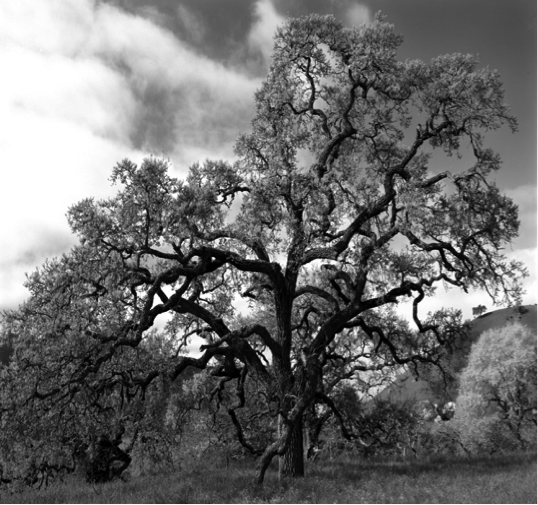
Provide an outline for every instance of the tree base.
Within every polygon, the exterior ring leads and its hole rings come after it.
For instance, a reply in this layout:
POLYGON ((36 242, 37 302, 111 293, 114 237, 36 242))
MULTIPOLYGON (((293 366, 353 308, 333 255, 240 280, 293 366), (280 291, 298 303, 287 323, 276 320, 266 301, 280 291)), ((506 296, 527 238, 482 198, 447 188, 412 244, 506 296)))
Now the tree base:
POLYGON ((294 425, 292 430, 290 442, 286 451, 279 459, 279 478, 297 478, 304 477, 304 457, 303 434, 302 419, 300 418, 294 425))

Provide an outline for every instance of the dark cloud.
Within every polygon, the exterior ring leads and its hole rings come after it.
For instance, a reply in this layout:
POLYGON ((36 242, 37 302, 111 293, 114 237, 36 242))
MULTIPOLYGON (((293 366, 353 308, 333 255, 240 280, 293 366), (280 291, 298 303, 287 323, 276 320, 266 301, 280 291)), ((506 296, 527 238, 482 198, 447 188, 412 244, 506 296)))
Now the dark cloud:
POLYGON ((140 101, 130 138, 132 145, 137 149, 157 153, 167 153, 172 152, 178 140, 179 133, 176 126, 176 117, 181 107, 181 97, 169 90, 164 91, 153 86, 149 86, 146 90, 135 90, 135 95, 140 101))
POLYGON ((421 59, 425 61, 442 54, 458 52, 478 55, 481 65, 498 70, 506 90, 506 100, 519 123, 519 132, 513 136, 507 129, 488 133, 487 143, 501 154, 506 168, 496 174, 497 181, 505 187, 512 188, 528 184, 536 185, 537 173, 536 141, 537 137, 536 115, 537 101, 537 46, 536 42, 537 0, 520 0, 513 2, 502 0, 459 0, 443 1, 409 0, 404 1, 382 0, 272 0, 279 13, 286 16, 299 16, 315 12, 321 14, 331 13, 345 23, 353 6, 364 6, 373 14, 380 10, 404 37, 404 42, 400 50, 401 59, 421 59))
POLYGON ((249 96, 245 97, 242 104, 228 104, 216 94, 215 90, 198 83, 188 84, 182 84, 175 88, 164 89, 151 85, 142 90, 134 88, 140 103, 131 134, 131 142, 134 147, 143 151, 168 155, 187 146, 203 148, 210 146, 214 151, 226 145, 233 145, 239 134, 248 130, 253 112, 253 97, 249 96))
POLYGON ((343 13, 345 13, 349 6, 355 3, 351 0, 329 0, 276 0, 273 2, 279 13, 287 17, 297 17, 313 13, 322 14, 332 14, 341 19, 343 13))

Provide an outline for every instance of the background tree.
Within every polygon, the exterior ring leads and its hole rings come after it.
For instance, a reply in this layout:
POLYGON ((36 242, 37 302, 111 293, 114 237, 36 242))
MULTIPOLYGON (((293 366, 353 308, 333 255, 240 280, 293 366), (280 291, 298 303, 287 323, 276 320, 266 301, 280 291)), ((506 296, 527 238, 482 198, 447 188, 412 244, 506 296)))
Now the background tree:
POLYGON ((490 451, 531 447, 536 444, 536 425, 537 345, 536 335, 528 328, 520 323, 513 323, 501 328, 485 331, 472 347, 467 366, 461 373, 459 394, 455 419, 461 432, 462 441, 469 450, 486 450, 490 451))
POLYGON ((483 305, 479 305, 477 306, 472 308, 473 317, 474 316, 480 317, 484 312, 485 313, 487 309, 487 307, 483 305))
MULTIPOLYGON (((75 416, 84 426, 94 414, 99 421, 88 425, 87 432, 120 429, 129 415, 122 407, 146 398, 153 388, 176 380, 187 367, 208 368, 227 385, 235 384, 233 413, 244 407, 248 380, 261 384, 268 410, 278 415, 278 432, 260 458, 257 478, 260 483, 273 456, 280 455, 282 475, 303 475, 303 417, 316 398, 327 399, 323 376, 335 348, 348 348, 350 355, 366 353, 361 366, 384 366, 374 358, 381 355, 390 367, 435 362, 445 339, 436 316, 424 319, 418 309, 425 297, 434 295, 437 284, 486 290, 495 303, 511 303, 519 299, 522 265, 504 259, 501 249, 518 234, 517 208, 487 177, 500 167, 500 158, 483 144, 483 133, 506 124, 514 131, 516 124, 503 101, 503 88, 496 72, 479 68, 473 56, 458 54, 437 57, 429 63, 396 60, 402 38, 379 15, 373 23, 348 29, 328 15, 291 19, 277 31, 270 73, 257 93, 252 132, 241 136, 236 144, 237 162, 208 161, 191 167, 185 181, 170 177, 167 161, 149 158, 139 166, 125 159, 114 168, 111 181, 120 186, 116 196, 106 200, 87 199, 69 208, 68 221, 81 243, 62 258, 49 263, 29 277, 30 298, 20 310, 6 315, 5 326, 18 334, 16 357, 6 374, 16 374, 9 384, 18 391, 3 412, 3 423, 26 411, 43 411, 68 423, 75 416), (458 173, 442 171, 432 163, 431 151, 457 156, 463 144, 473 154, 475 163, 458 173), (241 293, 252 298, 254 319, 245 323, 235 316, 232 303, 241 293), (387 306, 409 299, 415 328, 404 325, 387 306), (146 345, 156 321, 169 317, 158 352, 146 345), (206 338, 200 357, 182 355, 193 334, 206 338)), ((237 434, 243 433, 238 415, 237 434)), ((3 399, 11 394, 3 387, 3 399)))

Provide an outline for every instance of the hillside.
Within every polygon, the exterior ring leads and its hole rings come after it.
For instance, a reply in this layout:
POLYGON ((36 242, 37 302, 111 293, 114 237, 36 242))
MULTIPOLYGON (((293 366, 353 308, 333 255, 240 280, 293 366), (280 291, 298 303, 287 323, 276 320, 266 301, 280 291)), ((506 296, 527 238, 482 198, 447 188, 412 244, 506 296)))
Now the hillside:
POLYGON ((508 323, 518 321, 522 324, 528 327, 537 335, 537 304, 501 309, 486 313, 473 320, 472 325, 473 325, 472 332, 473 340, 476 340, 480 334, 490 329, 501 327, 508 323))
MULTIPOLYGON (((482 333, 491 329, 499 328, 513 322, 517 321, 531 329, 537 335, 537 304, 515 307, 511 307, 488 312, 478 317, 471 322, 471 329, 469 345, 466 348, 468 352, 472 343, 476 341, 482 333)), ((453 400, 454 392, 448 394, 448 398, 441 399, 436 398, 430 387, 426 381, 421 379, 417 379, 411 372, 407 372, 400 375, 395 382, 380 392, 376 397, 380 400, 388 400, 396 403, 411 402, 415 402, 421 400, 428 400, 435 402, 453 400)))

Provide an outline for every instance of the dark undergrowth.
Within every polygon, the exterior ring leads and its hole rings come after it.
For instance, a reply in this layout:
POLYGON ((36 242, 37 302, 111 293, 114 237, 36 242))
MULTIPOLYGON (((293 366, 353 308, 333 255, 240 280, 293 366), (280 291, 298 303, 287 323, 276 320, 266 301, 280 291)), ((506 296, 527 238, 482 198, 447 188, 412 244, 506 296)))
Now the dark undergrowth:
POLYGON ((269 471, 263 489, 253 486, 253 462, 233 463, 223 468, 207 459, 187 465, 181 470, 160 475, 132 477, 125 482, 118 481, 100 485, 90 485, 73 476, 42 489, 4 490, 0 492, 0 502, 5 503, 537 503, 537 477, 536 454, 512 454, 514 455, 467 458, 434 458, 422 461, 380 460, 359 460, 350 457, 318 461, 307 466, 307 477, 298 480, 280 482, 274 468, 269 471))

